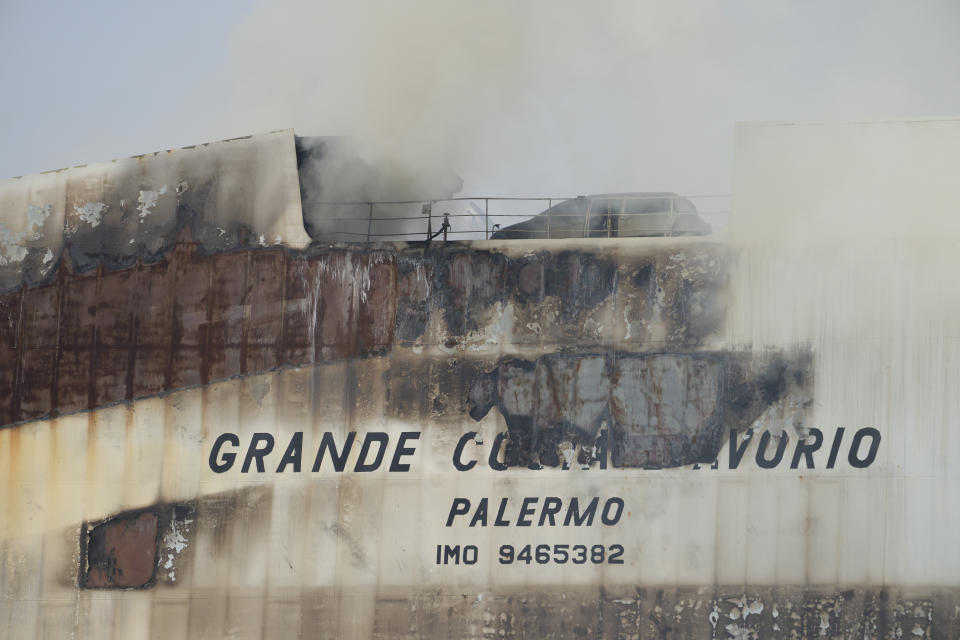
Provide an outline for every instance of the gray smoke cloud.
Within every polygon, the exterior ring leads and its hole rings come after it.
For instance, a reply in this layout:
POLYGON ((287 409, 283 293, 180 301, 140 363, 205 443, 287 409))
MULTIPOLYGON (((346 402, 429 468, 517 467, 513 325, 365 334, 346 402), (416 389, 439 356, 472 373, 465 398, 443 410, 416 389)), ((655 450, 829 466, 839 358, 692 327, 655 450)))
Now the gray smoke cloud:
POLYGON ((662 70, 696 63, 710 50, 723 46, 724 20, 717 6, 707 0, 686 0, 676 3, 629 0, 589 4, 577 2, 451 2, 442 0, 331 2, 282 1, 260 4, 235 34, 229 78, 238 130, 262 130, 291 125, 302 135, 349 135, 367 162, 403 168, 410 194, 451 169, 463 177, 467 190, 507 195, 575 195, 584 183, 594 190, 659 190, 692 186, 696 181, 676 178, 700 160, 684 157, 682 140, 662 124, 679 103, 689 116, 706 106, 697 98, 704 86, 690 88, 688 79, 666 77, 662 70))
POLYGON ((44 13, 29 3, 0 3, 0 54, 19 62, 0 71, 8 99, 0 107, 6 127, 0 130, 0 176, 16 175, 291 127, 304 136, 353 135, 369 163, 391 155, 411 181, 443 169, 462 175, 466 193, 495 195, 565 195, 618 191, 673 191, 685 194, 730 192, 734 122, 764 120, 826 120, 945 115, 960 111, 960 5, 953 0, 929 0, 919 4, 888 0, 811 1, 761 0, 502 1, 372 0, 247 0, 179 9, 118 11, 95 0, 88 8, 44 13))
POLYGON ((224 116, 232 131, 251 132, 294 126, 301 135, 350 135, 371 163, 389 157, 416 178, 451 169, 463 177, 466 192, 505 195, 571 195, 588 192, 671 190, 686 194, 730 192, 734 122, 748 120, 843 119, 948 114, 960 109, 960 4, 940 0, 913 7, 894 1, 830 3, 609 0, 592 3, 564 0, 458 2, 446 0, 358 0, 352 2, 281 0, 259 4, 234 34, 226 79, 231 107, 224 116))

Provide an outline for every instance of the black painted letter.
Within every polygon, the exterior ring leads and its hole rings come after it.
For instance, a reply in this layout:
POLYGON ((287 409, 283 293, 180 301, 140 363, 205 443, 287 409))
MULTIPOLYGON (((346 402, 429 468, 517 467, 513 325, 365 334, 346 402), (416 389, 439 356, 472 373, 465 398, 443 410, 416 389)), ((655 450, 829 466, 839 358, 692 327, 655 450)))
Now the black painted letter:
POLYGON ((468 471, 476 465, 476 460, 472 460, 467 463, 462 462, 462 456, 463 450, 468 441, 474 440, 476 436, 476 432, 471 431, 466 433, 461 437, 456 446, 453 456, 453 463, 455 468, 459 471, 468 471))
POLYGON ((236 453, 223 453, 220 457, 223 462, 216 462, 222 446, 227 443, 238 448, 240 443, 238 436, 232 433, 222 433, 216 440, 211 451, 209 459, 209 465, 212 471, 216 473, 223 473, 230 469, 236 458, 236 453))
POLYGON ((420 432, 401 432, 396 449, 389 468, 389 472, 408 472, 410 468, 410 464, 400 463, 401 456, 406 456, 411 455, 415 452, 415 448, 406 448, 404 445, 407 440, 418 440, 420 437, 420 432))
POLYGON ((241 473, 248 473, 251 461, 255 459, 256 463, 257 471, 263 473, 265 469, 263 458, 271 452, 274 446, 274 439, 272 435, 268 433, 254 433, 241 469, 241 473), (265 446, 261 448, 256 445, 262 442, 265 446))
POLYGON ((864 468, 868 466, 875 460, 878 450, 881 438, 880 432, 875 428, 871 427, 867 427, 858 430, 854 435, 848 458, 850 465, 855 468, 864 468), (861 459, 857 456, 862 439, 867 436, 871 437, 871 444, 866 457, 861 459))

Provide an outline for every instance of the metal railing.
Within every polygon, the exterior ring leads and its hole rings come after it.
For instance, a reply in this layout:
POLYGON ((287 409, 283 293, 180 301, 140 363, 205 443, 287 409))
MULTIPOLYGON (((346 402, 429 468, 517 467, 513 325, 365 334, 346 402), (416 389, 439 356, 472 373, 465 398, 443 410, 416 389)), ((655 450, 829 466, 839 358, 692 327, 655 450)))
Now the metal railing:
POLYGON ((710 232, 722 231, 726 227, 729 210, 730 194, 688 195, 612 194, 608 196, 590 196, 577 203, 582 209, 570 214, 555 210, 553 206, 576 199, 565 197, 464 197, 426 200, 362 201, 336 202, 305 201, 303 205, 305 225, 314 240, 336 242, 424 241, 430 238, 448 240, 481 240, 502 237, 536 239, 674 235, 704 232, 704 226, 695 221, 706 222, 710 232), (641 206, 641 201, 663 201, 663 206, 641 206), (598 203, 607 203, 602 212, 598 203))

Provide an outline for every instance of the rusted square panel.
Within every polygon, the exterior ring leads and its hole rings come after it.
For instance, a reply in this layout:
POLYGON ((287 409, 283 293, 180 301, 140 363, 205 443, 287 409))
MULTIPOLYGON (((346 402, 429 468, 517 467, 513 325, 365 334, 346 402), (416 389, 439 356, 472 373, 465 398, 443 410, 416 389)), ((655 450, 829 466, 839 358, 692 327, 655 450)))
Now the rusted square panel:
POLYGON ((92 349, 86 346, 64 345, 61 350, 58 366, 56 407, 62 414, 92 408, 92 402, 90 397, 91 365, 92 349))
POLYGON ((172 313, 172 277, 167 262, 143 267, 137 286, 137 302, 135 324, 136 341, 139 346, 168 349, 170 344, 170 333, 172 313))
POLYGON ((201 347, 188 346, 174 348, 172 352, 172 365, 170 369, 170 381, 166 389, 174 389, 207 383, 203 378, 204 357, 201 347))
POLYGON ((320 257, 320 265, 319 296, 316 321, 319 328, 319 350, 315 354, 318 360, 323 359, 330 360, 343 359, 355 356, 357 348, 356 298, 356 279, 358 272, 358 262, 349 252, 330 252, 320 257))
POLYGON ((434 289, 434 268, 431 263, 408 256, 399 255, 396 261, 396 314, 394 334, 396 340, 401 343, 411 344, 423 338, 430 323, 430 316, 432 304, 432 293, 434 289))
POLYGON ((16 350, 17 346, 21 294, 20 291, 11 293, 0 295, 0 347, 16 350))
POLYGON ((286 297, 283 310, 282 343, 282 364, 302 365, 314 362, 314 352, 318 334, 316 310, 318 303, 319 291, 314 288, 318 285, 317 262, 303 259, 287 261, 285 284, 286 297))
POLYGON ((112 347, 127 347, 131 340, 131 326, 132 312, 135 307, 138 294, 138 271, 129 269, 102 275, 97 302, 96 318, 98 329, 97 344, 112 347))
POLYGON ((213 258, 212 285, 209 292, 210 316, 208 335, 207 353, 208 371, 207 380, 221 379, 241 373, 240 361, 245 311, 244 305, 247 301, 247 271, 248 253, 219 255, 213 258))
POLYGON ((22 312, 22 328, 21 333, 23 346, 27 348, 55 348, 58 340, 58 302, 56 285, 36 288, 25 289, 23 293, 22 312))
POLYGON ((22 371, 20 381, 18 385, 19 395, 19 410, 15 412, 14 421, 33 419, 47 415, 52 410, 52 388, 56 363, 56 352, 54 347, 48 348, 30 348, 24 349, 22 359, 22 371))
POLYGON ((178 264, 176 270, 176 285, 174 297, 173 330, 176 337, 176 346, 201 346, 204 342, 203 328, 208 322, 208 304, 210 269, 213 264, 198 257, 178 264))
POLYGON ((0 424, 6 424, 14 420, 12 414, 16 375, 19 362, 18 347, 18 335, 21 292, 0 295, 0 424))
POLYGON ((17 350, 9 348, 5 346, 0 346, 0 425, 7 424, 14 421, 12 413, 15 380, 17 369, 17 350))
POLYGON ((246 338, 246 359, 242 364, 245 372, 258 372, 273 369, 280 364, 279 346, 282 326, 284 254, 277 251, 253 252, 251 259, 249 283, 250 289, 249 297, 250 315, 246 338))
POLYGON ((382 351, 392 345, 397 305, 397 272, 396 263, 391 256, 377 254, 364 257, 365 266, 368 270, 368 283, 361 283, 361 293, 358 312, 358 337, 361 354, 382 351))
POLYGON ((151 585, 155 580, 155 573, 158 562, 159 515, 153 510, 119 516, 108 521, 88 528, 85 541, 85 559, 80 578, 81 586, 89 588, 137 588, 151 585))
POLYGON ((166 389, 172 339, 172 271, 166 262, 143 267, 139 281, 133 331, 136 348, 132 378, 134 398, 156 394, 166 389))
POLYGON ((169 388, 175 388, 199 384, 206 382, 204 353, 206 348, 208 325, 209 263, 197 258, 190 260, 185 258, 184 262, 178 265, 176 272, 176 284, 172 332, 172 343, 169 388))
POLYGON ((133 383, 133 398, 139 398, 160 393, 166 389, 166 378, 170 353, 169 348, 139 346, 136 351, 134 366, 133 383))
POLYGON ((102 302, 96 274, 76 276, 69 276, 64 279, 61 291, 62 306, 61 304, 60 342, 63 346, 74 347, 91 347, 94 342, 98 307, 102 302))
POLYGON ((101 345, 95 355, 95 371, 94 406, 101 406, 120 402, 128 398, 128 374, 130 350, 125 348, 107 348, 101 345))
MULTIPOLYGON (((653 354, 645 356, 625 356, 617 358, 614 366, 617 383, 612 389, 611 408, 614 436, 612 444, 612 457, 615 466, 633 468, 675 466, 690 458, 700 461, 705 438, 711 442, 716 439, 722 422, 721 387, 724 369, 720 358, 699 354, 653 354)), ((715 447, 711 445, 705 449, 712 454, 715 447)))

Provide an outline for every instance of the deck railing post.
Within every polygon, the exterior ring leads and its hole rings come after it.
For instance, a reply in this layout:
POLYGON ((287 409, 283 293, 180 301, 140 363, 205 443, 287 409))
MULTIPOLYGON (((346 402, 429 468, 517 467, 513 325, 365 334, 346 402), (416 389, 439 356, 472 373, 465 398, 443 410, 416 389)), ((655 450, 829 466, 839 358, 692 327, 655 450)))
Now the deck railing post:
POLYGON ((366 241, 370 242, 371 237, 373 214, 374 204, 371 202, 369 205, 368 225, 367 232, 366 241))
POLYGON ((548 207, 546 216, 547 220, 547 229, 546 238, 550 240, 551 234, 550 236, 551 230, 551 221, 552 213, 550 213, 550 209, 552 209, 552 199, 548 199, 548 207))
POLYGON ((489 198, 485 198, 485 240, 489 238, 489 198))

